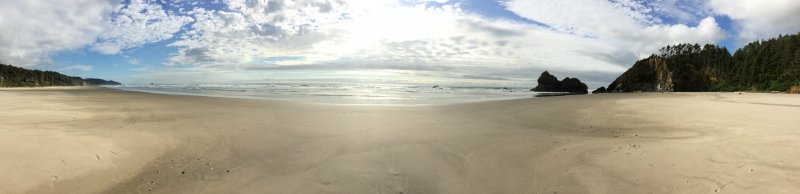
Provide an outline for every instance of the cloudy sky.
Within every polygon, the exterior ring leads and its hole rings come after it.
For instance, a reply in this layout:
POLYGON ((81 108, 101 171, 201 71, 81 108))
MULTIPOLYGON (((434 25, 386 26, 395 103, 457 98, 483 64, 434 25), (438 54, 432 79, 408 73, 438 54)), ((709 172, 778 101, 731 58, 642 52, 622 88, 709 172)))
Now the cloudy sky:
POLYGON ((229 81, 256 81, 278 79, 316 79, 383 80, 432 83, 438 82, 531 85, 541 71, 548 70, 560 77, 579 77, 593 87, 606 85, 638 59, 648 56, 662 46, 686 42, 720 44, 733 50, 750 41, 800 32, 800 1, 796 0, 460 0, 221 0, 210 1, 164 0, 141 1, 90 0, 0 0, 0 63, 61 72, 74 75, 112 79, 128 83, 199 83, 229 81))

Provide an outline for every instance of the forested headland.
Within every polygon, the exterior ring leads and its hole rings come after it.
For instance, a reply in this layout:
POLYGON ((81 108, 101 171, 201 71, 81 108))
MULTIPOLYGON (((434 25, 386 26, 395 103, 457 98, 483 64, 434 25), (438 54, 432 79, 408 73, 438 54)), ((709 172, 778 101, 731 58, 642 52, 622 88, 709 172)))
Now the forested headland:
POLYGON ((57 72, 51 71, 32 70, 10 65, 0 64, 0 87, 35 87, 58 86, 73 86, 96 85, 119 85, 120 83, 114 81, 92 78, 83 79, 81 77, 65 75, 57 72))
POLYGON ((608 92, 661 91, 787 91, 794 86, 800 86, 800 34, 793 35, 781 35, 775 38, 752 42, 737 50, 731 55, 726 48, 715 45, 683 44, 673 45, 662 48, 659 53, 638 61, 628 70, 608 86, 608 92))

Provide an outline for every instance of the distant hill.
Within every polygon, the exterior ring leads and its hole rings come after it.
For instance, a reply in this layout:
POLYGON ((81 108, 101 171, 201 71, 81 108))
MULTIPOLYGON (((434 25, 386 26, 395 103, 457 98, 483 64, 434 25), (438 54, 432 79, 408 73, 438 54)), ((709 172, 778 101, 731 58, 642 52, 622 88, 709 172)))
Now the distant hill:
POLYGON ((788 91, 793 86, 800 86, 800 34, 781 36, 767 40, 753 42, 738 50, 732 56, 725 48, 714 45, 682 44, 662 48, 659 54, 638 61, 629 69, 608 86, 607 92, 665 91, 788 91))
POLYGON ((84 80, 84 84, 93 85, 121 85, 121 83, 111 80, 106 80, 95 78, 87 78, 85 79, 84 80))
POLYGON ((0 64, 0 87, 33 87, 56 86, 73 86, 96 85, 120 85, 120 83, 114 81, 91 78, 84 79, 76 76, 69 76, 53 71, 47 71, 33 70, 2 64, 0 64))

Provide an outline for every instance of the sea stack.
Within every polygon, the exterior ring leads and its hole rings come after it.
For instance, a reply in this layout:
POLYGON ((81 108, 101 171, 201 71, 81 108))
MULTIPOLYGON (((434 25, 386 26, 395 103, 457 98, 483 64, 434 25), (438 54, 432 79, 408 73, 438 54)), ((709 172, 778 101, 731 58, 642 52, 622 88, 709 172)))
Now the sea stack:
POLYGON ((594 94, 599 93, 608 93, 607 89, 604 87, 600 87, 595 90, 591 92, 594 94))
POLYGON ((567 92, 575 94, 588 94, 588 87, 577 78, 573 78, 567 77, 560 81, 557 78, 545 70, 540 76, 537 81, 538 85, 529 91, 546 92, 567 92))

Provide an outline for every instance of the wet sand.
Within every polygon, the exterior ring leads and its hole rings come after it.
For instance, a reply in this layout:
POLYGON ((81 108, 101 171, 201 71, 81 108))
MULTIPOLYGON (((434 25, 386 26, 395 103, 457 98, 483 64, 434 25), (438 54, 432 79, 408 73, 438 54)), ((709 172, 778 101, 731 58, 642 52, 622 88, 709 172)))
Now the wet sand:
POLYGON ((443 105, 409 106, 331 105, 270 101, 152 94, 93 88, 0 89, 0 193, 793 193, 800 189, 800 96, 784 94, 683 93, 600 94, 443 105))

